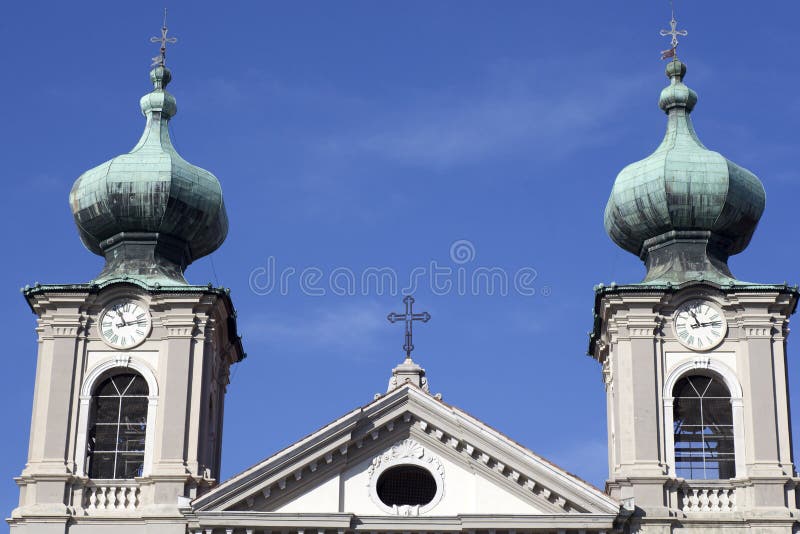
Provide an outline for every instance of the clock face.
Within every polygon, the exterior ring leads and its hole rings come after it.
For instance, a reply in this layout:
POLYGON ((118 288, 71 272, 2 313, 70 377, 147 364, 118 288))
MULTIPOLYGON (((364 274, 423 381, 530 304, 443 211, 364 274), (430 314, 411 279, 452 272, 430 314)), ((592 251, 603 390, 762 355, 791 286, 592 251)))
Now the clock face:
POLYGON ((724 338, 727 331, 727 322, 721 310, 715 305, 705 300, 693 299, 682 304, 676 311, 674 317, 674 330, 679 342, 692 350, 703 351, 711 349, 719 345, 724 338))
POLYGON ((121 299, 111 303, 102 313, 100 319, 100 331, 102 339, 109 345, 115 348, 124 349, 131 348, 143 342, 150 333, 151 325, 151 317, 149 312, 143 304, 130 299, 121 299))

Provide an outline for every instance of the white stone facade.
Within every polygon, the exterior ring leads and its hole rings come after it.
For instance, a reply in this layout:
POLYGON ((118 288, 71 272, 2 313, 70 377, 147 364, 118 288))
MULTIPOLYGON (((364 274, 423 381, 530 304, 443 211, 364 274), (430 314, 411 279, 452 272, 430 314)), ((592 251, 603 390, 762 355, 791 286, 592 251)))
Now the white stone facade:
POLYGON ((609 495, 637 509, 631 524, 645 532, 693 531, 720 528, 761 532, 793 532, 798 523, 797 484, 792 458, 785 348, 789 316, 794 312, 798 295, 796 289, 783 286, 717 286, 698 282, 679 288, 662 288, 639 285, 599 288, 596 309, 598 324, 592 355, 603 364, 608 403, 609 495), (723 480, 685 480, 677 475, 673 434, 673 389, 678 379, 691 374, 711 376, 723 382, 730 392, 735 458, 735 478, 723 480), (672 319, 678 306, 691 298, 712 302, 723 311, 729 328, 722 343, 709 351, 692 351, 677 341, 672 319))
POLYGON ((793 532, 797 527, 797 483, 791 456, 785 350, 788 320, 797 303, 797 291, 784 286, 717 287, 699 282, 679 289, 633 285, 599 289, 596 301, 597 319, 593 355, 601 364, 608 397, 609 473, 607 495, 577 479, 428 392, 423 369, 409 359, 394 370, 388 392, 225 483, 218 484, 222 418, 229 366, 243 357, 229 298, 224 291, 201 287, 154 291, 122 281, 101 286, 57 286, 32 288, 26 295, 38 318, 39 352, 28 464, 19 478, 20 504, 9 519, 13 533, 95 533, 108 531, 166 533, 331 532, 529 532, 793 532), (695 372, 718 378, 729 389, 735 447, 735 478, 725 480, 686 480, 676 475, 672 426, 673 388, 682 377, 695 372), (92 479, 87 475, 86 449, 93 391, 102 378, 121 370, 134 371, 147 382, 147 427, 141 476, 128 479, 92 479), (711 301, 724 312, 728 325, 724 340, 711 351, 691 351, 676 340, 672 318, 681 303, 697 298, 711 301), (152 313, 152 331, 142 344, 128 350, 111 349, 99 336, 97 316, 109 302, 122 297, 136 299, 152 313), (382 473, 396 466, 417 466, 427 471, 436 486, 432 499, 420 506, 400 506, 384 503, 376 487, 382 473))
POLYGON ((185 288, 181 290, 147 290, 128 281, 97 286, 58 286, 33 288, 26 294, 32 309, 38 315, 39 351, 28 461, 17 482, 20 487, 20 502, 9 518, 13 532, 82 532, 108 528, 109 522, 141 532, 144 525, 169 519, 165 532, 184 532, 178 498, 191 499, 218 481, 223 409, 230 364, 242 359, 241 345, 230 330, 233 310, 226 292, 209 288, 185 288), (89 479, 86 464, 87 433, 92 395, 99 380, 114 373, 132 371, 145 379, 148 389, 144 462, 141 475, 130 479, 89 479), (108 302, 124 297, 138 300, 152 313, 152 331, 142 344, 129 350, 113 350, 100 339, 98 316, 108 302))

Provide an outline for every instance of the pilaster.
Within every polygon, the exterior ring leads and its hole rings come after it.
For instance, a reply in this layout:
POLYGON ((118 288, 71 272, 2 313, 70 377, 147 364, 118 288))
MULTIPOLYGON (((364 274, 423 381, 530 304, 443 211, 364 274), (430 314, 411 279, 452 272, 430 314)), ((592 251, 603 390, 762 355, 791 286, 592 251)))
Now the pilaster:
POLYGON ((610 447, 608 491, 616 498, 630 503, 636 509, 631 524, 644 533, 676 528, 703 531, 724 523, 727 527, 766 533, 791 531, 798 515, 796 486, 791 451, 791 436, 785 354, 788 318, 795 310, 799 292, 787 286, 719 285, 698 282, 677 287, 648 285, 598 287, 595 305, 596 320, 590 343, 590 354, 600 362, 608 399, 609 443, 610 447), (733 428, 736 476, 728 480, 685 480, 676 476, 673 433, 674 383, 687 373, 715 376, 729 387, 733 428), (708 351, 692 351, 678 342, 671 321, 677 307, 690 298, 711 300, 722 310, 730 328, 720 345, 708 351))
MULTIPOLYGON (((219 473, 219 430, 205 424, 203 408, 212 396, 223 397, 229 366, 244 357, 233 319, 235 315, 227 291, 206 287, 147 288, 133 283, 109 283, 104 285, 46 286, 28 289, 26 295, 38 319, 39 346, 28 462, 17 482, 20 487, 20 504, 9 519, 15 532, 43 526, 63 533, 67 523, 102 522, 117 518, 123 523, 185 525, 177 499, 194 497, 214 482, 209 473, 219 473), (143 470, 142 476, 132 479, 94 480, 87 476, 86 451, 91 428, 94 388, 107 377, 117 373, 137 373, 146 379, 149 388, 143 470), (120 298, 136 298, 151 310, 153 329, 140 345, 122 351, 109 346, 100 337, 96 317, 113 301, 120 298), (201 465, 200 444, 212 439, 213 454, 201 465)), ((222 402, 216 402, 216 425, 222 425, 222 402)))

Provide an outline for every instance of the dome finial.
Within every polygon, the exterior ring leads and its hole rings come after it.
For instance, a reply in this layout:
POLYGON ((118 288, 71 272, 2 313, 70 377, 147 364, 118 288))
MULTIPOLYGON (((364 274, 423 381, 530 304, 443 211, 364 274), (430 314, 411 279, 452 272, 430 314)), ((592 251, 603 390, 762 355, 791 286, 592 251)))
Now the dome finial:
POLYGON ((167 38, 166 11, 160 39, 154 36, 151 41, 160 44, 160 55, 155 57, 150 75, 154 89, 140 99, 141 110, 147 120, 140 140, 129 153, 120 155, 84 173, 75 183, 70 194, 71 206, 81 239, 89 251, 105 257, 106 265, 94 282, 116 279, 135 279, 148 284, 163 286, 188 284, 183 273, 193 261, 214 251, 221 245, 227 235, 228 223, 220 183, 213 174, 184 160, 176 151, 170 140, 169 122, 177 111, 176 99, 165 89, 171 79, 171 73, 165 65, 167 44, 176 42, 176 38, 167 38))
POLYGON ((670 0, 671 13, 670 30, 660 30, 660 36, 671 36, 671 47, 668 49, 661 52, 661 59, 674 58, 674 61, 677 61, 677 57, 676 52, 678 44, 678 36, 687 36, 688 32, 685 30, 677 30, 677 22, 674 10, 673 0, 670 0))
POLYGON ((748 245, 765 207, 765 192, 762 184, 753 173, 704 146, 695 132, 690 115, 698 99, 697 94, 683 83, 687 67, 676 57, 677 37, 688 35, 685 30, 678 31, 673 11, 670 31, 662 30, 660 35, 672 37, 671 48, 662 53, 662 59, 672 58, 666 66, 666 74, 671 83, 660 92, 659 107, 667 114, 667 130, 661 144, 649 157, 626 166, 618 175, 605 210, 605 228, 610 237, 622 248, 640 257, 648 269, 643 283, 664 284, 679 284, 689 281, 710 281, 720 284, 737 283, 727 264, 730 256, 742 252, 748 245))
POLYGON ((173 44, 177 43, 177 38, 173 37, 167 37, 168 32, 167 21, 167 10, 165 7, 163 22, 161 30, 161 37, 150 37, 150 43, 160 43, 160 51, 159 55, 152 58, 152 62, 151 66, 164 68, 166 61, 166 52, 167 44, 173 44))

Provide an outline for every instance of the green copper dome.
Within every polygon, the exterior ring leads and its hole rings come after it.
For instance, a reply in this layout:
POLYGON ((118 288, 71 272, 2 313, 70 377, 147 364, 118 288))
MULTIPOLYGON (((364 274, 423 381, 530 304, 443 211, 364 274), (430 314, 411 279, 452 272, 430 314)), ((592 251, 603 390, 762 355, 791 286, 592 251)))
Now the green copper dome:
POLYGON ((172 76, 166 67, 158 66, 149 73, 155 90, 141 98, 140 105, 147 122, 142 137, 130 152, 116 157, 86 172, 77 179, 70 193, 70 205, 83 243, 91 251, 106 258, 106 265, 96 281, 127 277, 141 280, 149 284, 187 284, 182 272, 191 262, 216 250, 226 238, 228 222, 220 184, 213 174, 186 161, 176 152, 170 141, 168 122, 177 112, 176 100, 165 90, 172 76))
POLYGON ((765 191, 759 179, 752 173, 703 146, 693 129, 690 114, 697 101, 697 94, 683 83, 687 67, 677 59, 667 64, 666 73, 671 82, 661 93, 659 105, 668 115, 666 134, 660 146, 649 157, 625 167, 617 177, 605 210, 605 229, 618 246, 641 257, 647 268, 646 283, 680 283, 690 280, 707 280, 722 283, 736 282, 727 265, 728 257, 745 250, 763 212, 765 204, 765 191))

